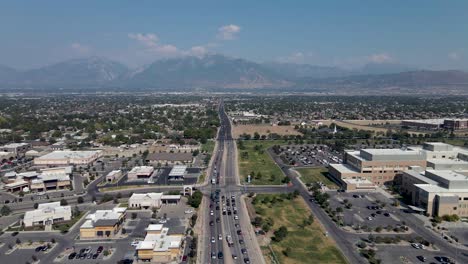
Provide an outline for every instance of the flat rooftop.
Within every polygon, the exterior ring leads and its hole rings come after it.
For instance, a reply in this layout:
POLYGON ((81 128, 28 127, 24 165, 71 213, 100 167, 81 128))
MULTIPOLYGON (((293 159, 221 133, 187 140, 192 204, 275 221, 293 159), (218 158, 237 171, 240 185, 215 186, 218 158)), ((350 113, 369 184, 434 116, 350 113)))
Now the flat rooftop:
POLYGON ((54 151, 50 153, 45 155, 38 158, 36 158, 40 160, 43 159, 48 159, 53 160, 58 159, 56 160, 67 159, 85 159, 90 158, 95 155, 101 152, 99 151, 54 151))
POLYGON ((351 166, 347 164, 330 164, 330 167, 334 167, 333 168, 341 173, 360 173, 360 171, 351 166))
POLYGON ((153 172, 154 170, 155 169, 151 166, 138 166, 131 169, 130 173, 143 174, 149 174, 153 172))

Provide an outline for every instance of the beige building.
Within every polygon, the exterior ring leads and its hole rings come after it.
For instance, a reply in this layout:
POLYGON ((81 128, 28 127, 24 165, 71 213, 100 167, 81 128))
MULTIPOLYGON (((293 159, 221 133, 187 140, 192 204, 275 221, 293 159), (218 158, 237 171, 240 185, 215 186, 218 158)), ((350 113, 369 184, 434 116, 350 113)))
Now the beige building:
POLYGON ((400 190, 402 194, 411 199, 412 204, 429 215, 434 216, 439 216, 455 214, 464 217, 468 217, 468 170, 433 170, 431 169, 424 171, 420 169, 415 169, 403 173, 400 190))
POLYGON ((87 216, 85 221, 80 228, 80 239, 93 239, 112 238, 116 236, 119 232, 126 218, 126 208, 116 207, 111 210, 98 210, 94 213, 87 216))
POLYGON ((31 192, 43 192, 53 190, 58 190, 67 189, 71 187, 71 183, 70 176, 72 171, 72 167, 58 167, 41 170, 40 172, 32 171, 25 172, 21 173, 10 172, 8 175, 8 183, 4 187, 7 191, 14 192, 18 191, 31 192))
POLYGON ((363 149, 359 151, 345 151, 344 155, 343 164, 330 164, 329 169, 330 175, 337 181, 341 183, 345 190, 373 189, 375 185, 381 185, 393 182, 395 176, 403 171, 408 169, 412 166, 426 167, 426 161, 420 150, 408 149, 363 149))
POLYGON ((142 261, 154 263, 170 263, 179 261, 181 256, 182 250, 181 252, 182 241, 184 236, 184 232, 171 232, 171 229, 165 228, 161 225, 149 225, 147 229, 147 233, 145 237, 144 241, 139 242, 136 248, 138 259, 142 261))

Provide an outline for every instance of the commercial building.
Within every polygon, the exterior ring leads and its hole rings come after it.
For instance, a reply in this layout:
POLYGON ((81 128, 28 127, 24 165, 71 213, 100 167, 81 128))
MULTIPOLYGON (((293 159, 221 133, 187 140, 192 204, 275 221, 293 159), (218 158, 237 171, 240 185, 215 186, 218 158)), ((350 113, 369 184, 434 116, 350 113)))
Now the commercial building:
POLYGON ((12 143, 4 145, 0 147, 0 152, 9 152, 14 153, 17 157, 21 157, 24 156, 25 153, 32 148, 32 145, 28 143, 23 143, 25 142, 21 143, 12 143))
POLYGON ((108 183, 118 180, 121 176, 122 178, 123 174, 121 170, 114 170, 110 172, 106 175, 106 182, 110 182, 108 183))
POLYGON ((185 176, 187 170, 187 166, 181 165, 175 165, 171 170, 168 175, 168 180, 183 180, 185 176))
POLYGON ((448 119, 444 120, 444 125, 443 123, 444 128, 448 129, 449 130, 464 130, 468 129, 468 119, 448 119))
POLYGON ((147 209, 156 208, 160 208, 162 204, 178 203, 182 197, 179 195, 165 195, 162 193, 135 193, 129 198, 128 205, 131 208, 138 208, 147 209))
POLYGON ((111 210, 98 210, 94 213, 87 216, 85 221, 80 228, 80 239, 91 239, 108 238, 112 238, 116 236, 119 232, 126 218, 126 208, 116 207, 111 210))
POLYGON ((136 248, 137 254, 138 259, 142 261, 156 263, 166 263, 175 262, 179 261, 182 252, 181 248, 184 235, 184 232, 177 232, 179 231, 172 232, 172 229, 163 227, 162 225, 149 225, 147 229, 147 233, 144 240, 139 242, 136 248))
POLYGON ((187 164, 192 163, 194 158, 191 152, 186 152, 175 153, 169 152, 161 152, 159 153, 153 153, 148 155, 146 161, 154 165, 158 164, 167 165, 187 164))
POLYGON ((343 164, 330 164, 329 170, 329 174, 347 190, 372 189, 374 185, 381 185, 392 182, 397 174, 414 166, 426 167, 426 160, 420 150, 416 150, 407 148, 409 149, 363 149, 359 151, 345 151, 344 155, 343 164))
POLYGON ((8 184, 5 184, 4 189, 11 192, 23 191, 24 192, 41 192, 53 190, 59 190, 66 189, 70 188, 71 184, 70 176, 72 171, 72 167, 68 166, 69 167, 60 167, 45 169, 38 172, 34 171, 30 171, 21 173, 10 172, 6 175, 8 184))
POLYGON ((24 225, 27 227, 39 225, 51 225, 58 222, 67 221, 71 220, 71 216, 72 214, 71 210, 71 206, 60 206, 60 202, 52 202, 50 203, 39 204, 36 210, 29 211, 25 213, 23 221, 24 225))
POLYGON ((137 166, 139 167, 135 167, 129 172, 128 173, 128 181, 141 180, 148 180, 152 175, 154 171, 154 167, 150 166, 137 166))
POLYGON ((40 166, 54 166, 75 165, 86 165, 90 164, 96 160, 101 156, 101 151, 72 151, 66 150, 62 151, 54 151, 43 156, 34 159, 34 164, 40 166))
POLYGON ((443 125, 444 123, 444 119, 423 119, 421 120, 403 120, 401 123, 402 126, 405 126, 411 128, 421 129, 432 130, 436 130, 440 129, 443 125))
POLYGON ((16 157, 16 155, 12 152, 0 152, 0 164, 5 163, 9 161, 11 161, 15 159, 16 157))

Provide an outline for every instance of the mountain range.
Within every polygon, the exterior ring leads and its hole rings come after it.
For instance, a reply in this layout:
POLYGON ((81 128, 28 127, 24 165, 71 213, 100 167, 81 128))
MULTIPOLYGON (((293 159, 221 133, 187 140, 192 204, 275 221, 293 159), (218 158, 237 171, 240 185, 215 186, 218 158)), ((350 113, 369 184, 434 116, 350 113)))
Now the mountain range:
POLYGON ((257 63, 243 59, 227 57, 219 54, 214 54, 201 57, 188 56, 168 59, 158 60, 153 63, 137 69, 131 69, 120 63, 105 58, 95 57, 73 59, 34 69, 21 71, 5 66, 0 66, 0 89, 4 91, 39 90, 61 89, 66 90, 78 90, 97 89, 102 90, 119 89, 168 91, 181 90, 185 91, 219 89, 223 90, 242 89, 250 91, 263 90, 267 89, 277 91, 291 91, 350 94, 377 93, 435 93, 439 90, 455 94, 468 94, 468 73, 456 70, 436 71, 423 70, 403 65, 390 63, 368 64, 357 70, 348 70, 337 67, 328 67, 303 64, 270 62, 266 63, 257 63))

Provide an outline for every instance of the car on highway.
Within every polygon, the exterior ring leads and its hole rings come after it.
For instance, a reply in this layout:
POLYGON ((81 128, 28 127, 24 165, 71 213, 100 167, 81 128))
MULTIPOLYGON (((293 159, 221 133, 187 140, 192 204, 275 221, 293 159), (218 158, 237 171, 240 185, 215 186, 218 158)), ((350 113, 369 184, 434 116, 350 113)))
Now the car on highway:
POLYGON ((234 217, 235 220, 238 220, 239 218, 236 214, 234 217))
POLYGON ((244 258, 244 263, 246 264, 250 264, 250 262, 249 258, 244 258))
POLYGON ((215 252, 211 252, 211 257, 212 259, 216 259, 216 253, 215 252))
POLYGON ((247 254, 247 250, 244 248, 242 248, 241 251, 242 254, 247 254))
POLYGON ((237 234, 240 235, 242 235, 242 231, 241 230, 237 230, 237 234))
POLYGON ((237 257, 234 253, 232 256, 233 259, 237 260, 237 257))
POLYGON ((218 252, 218 259, 223 259, 223 254, 220 250, 220 252, 218 252))
POLYGON ((212 221, 210 221, 209 224, 210 226, 214 226, 214 222, 212 221))
POLYGON ((216 219, 217 224, 218 223, 220 223, 220 218, 218 216, 216 219))
POLYGON ((242 244, 240 245, 244 244, 244 240, 243 239, 239 239, 239 244, 242 244))
POLYGON ((211 216, 215 215, 214 214, 213 210, 211 210, 210 213, 211 216))
POLYGON ((218 240, 222 240, 223 239, 221 234, 218 235, 218 240))

